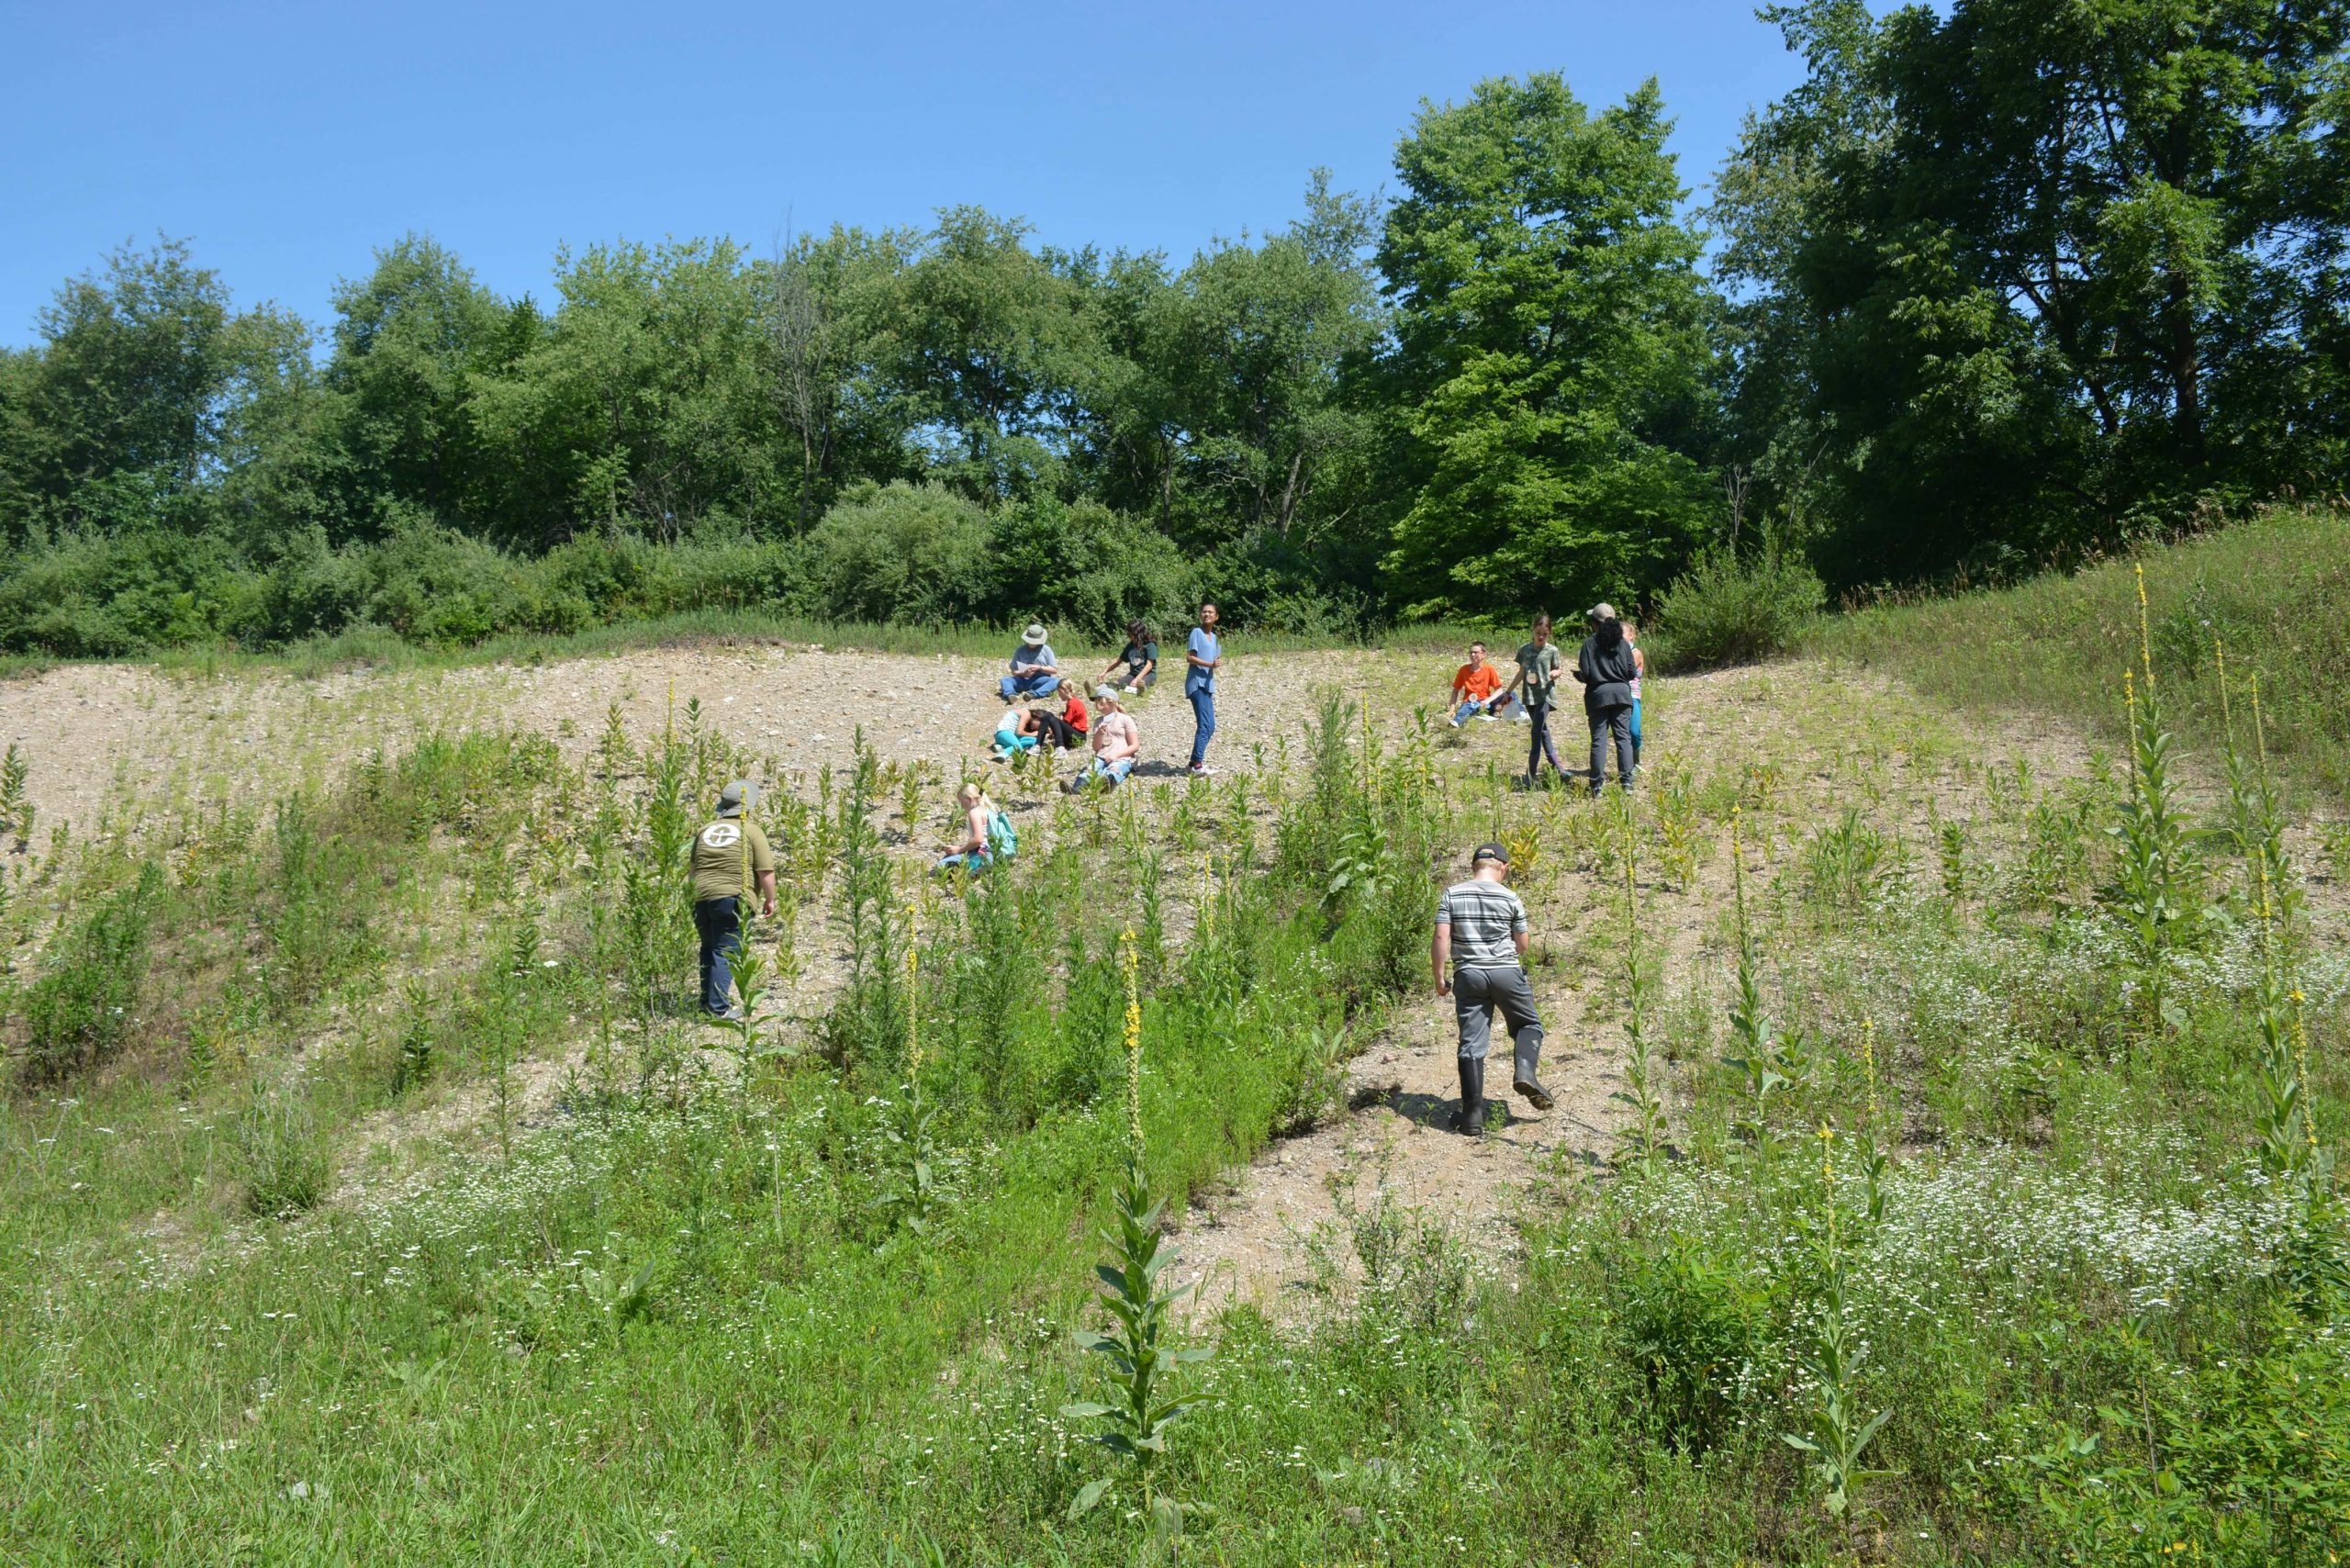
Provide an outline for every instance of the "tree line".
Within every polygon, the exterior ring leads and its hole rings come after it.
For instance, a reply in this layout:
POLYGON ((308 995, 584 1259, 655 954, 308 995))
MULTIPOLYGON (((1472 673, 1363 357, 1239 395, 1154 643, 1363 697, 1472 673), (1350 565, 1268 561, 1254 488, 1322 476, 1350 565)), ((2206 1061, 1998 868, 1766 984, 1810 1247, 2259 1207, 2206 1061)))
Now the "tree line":
POLYGON ((1462 103, 1424 106, 1396 147, 1393 198, 1341 193, 1317 174, 1286 229, 1214 243, 1192 258, 1040 244, 1020 220, 957 207, 923 230, 835 228, 757 252, 721 239, 560 252, 553 299, 501 298, 430 237, 402 238, 337 289, 323 330, 268 304, 242 309, 184 242, 125 248, 57 292, 28 349, 0 352, 0 647, 108 655, 204 639, 272 643, 370 623, 437 643, 704 605, 779 605, 824 617, 1001 622, 1039 613, 1100 630, 1211 589, 1241 622, 1331 633, 1424 615, 1496 620, 1604 599, 1644 604, 1692 566, 1800 555, 1839 588, 2010 574, 2288 496, 2338 497, 2350 469, 2343 114, 2350 0, 1975 0, 1874 17, 1863 0, 1809 0, 1762 11, 1809 68, 1790 95, 1750 117, 1701 207, 1690 207, 1655 84, 1595 109, 1554 73, 1484 82, 1462 103))

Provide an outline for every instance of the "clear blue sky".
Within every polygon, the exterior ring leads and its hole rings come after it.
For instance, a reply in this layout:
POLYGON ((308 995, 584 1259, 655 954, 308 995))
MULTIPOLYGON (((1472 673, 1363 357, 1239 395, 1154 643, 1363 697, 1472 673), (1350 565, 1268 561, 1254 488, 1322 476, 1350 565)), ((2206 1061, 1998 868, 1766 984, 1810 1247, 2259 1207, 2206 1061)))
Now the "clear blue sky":
POLYGON ((1368 190, 1389 182, 1391 151, 1422 99, 1458 99, 1483 77, 1558 68, 1585 102, 1613 101, 1653 73, 1674 117, 1684 185, 1703 187, 1749 108, 1779 95, 1801 73, 1747 0, 1320 0, 1314 4, 943 4, 923 0, 776 6, 567 4, 58 4, 0 0, 0 343, 33 341, 35 314, 58 285, 128 238, 187 237, 243 304, 268 298, 324 324, 335 279, 365 273, 373 248, 412 230, 434 234, 501 293, 546 295, 556 244, 726 233, 763 252, 784 227, 923 225, 936 207, 966 201, 1029 218, 1046 242, 1164 249, 1181 260, 1213 237, 1276 227, 1293 216, 1310 167, 1327 164, 1342 187, 1368 190))

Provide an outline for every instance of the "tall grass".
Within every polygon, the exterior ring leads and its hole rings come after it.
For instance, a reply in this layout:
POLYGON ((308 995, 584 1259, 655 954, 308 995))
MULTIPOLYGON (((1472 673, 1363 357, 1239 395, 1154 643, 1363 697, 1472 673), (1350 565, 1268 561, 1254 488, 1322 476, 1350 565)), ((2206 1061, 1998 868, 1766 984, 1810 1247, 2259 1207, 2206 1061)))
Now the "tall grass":
POLYGON ((2240 679, 2257 675, 2274 726, 2277 766, 2292 783, 2342 796, 2350 787, 2350 518, 2335 511, 2280 510, 2178 544, 2009 588, 1873 605, 1818 621, 1806 649, 1887 669, 1929 692, 1991 714, 2029 712, 2055 716, 2121 742, 2125 723, 2112 699, 2114 672, 2137 662, 2136 568, 2142 568, 2154 610, 2151 630, 2152 665, 2187 749, 2214 756, 2224 720, 2210 653, 2214 635, 2223 640, 2240 679))

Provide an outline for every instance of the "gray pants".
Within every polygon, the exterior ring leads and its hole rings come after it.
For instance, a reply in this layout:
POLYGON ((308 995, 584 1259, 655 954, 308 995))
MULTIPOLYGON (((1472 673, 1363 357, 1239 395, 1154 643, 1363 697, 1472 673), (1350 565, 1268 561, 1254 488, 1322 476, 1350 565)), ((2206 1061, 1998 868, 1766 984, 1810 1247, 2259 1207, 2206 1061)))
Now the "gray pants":
POLYGON ((1617 759, 1618 781, 1627 790, 1633 787, 1636 770, 1635 747, 1631 725, 1634 709, 1629 705, 1626 705, 1586 711, 1590 731, 1590 789, 1595 795, 1604 784, 1608 746, 1612 736, 1617 759))
POLYGON ((1492 1014, 1498 1008, 1521 1056, 1539 1051, 1544 1033, 1528 979, 1522 968, 1513 965, 1501 969, 1464 968, 1454 970, 1453 990, 1459 1031, 1459 1057, 1481 1060, 1488 1055, 1492 1014))

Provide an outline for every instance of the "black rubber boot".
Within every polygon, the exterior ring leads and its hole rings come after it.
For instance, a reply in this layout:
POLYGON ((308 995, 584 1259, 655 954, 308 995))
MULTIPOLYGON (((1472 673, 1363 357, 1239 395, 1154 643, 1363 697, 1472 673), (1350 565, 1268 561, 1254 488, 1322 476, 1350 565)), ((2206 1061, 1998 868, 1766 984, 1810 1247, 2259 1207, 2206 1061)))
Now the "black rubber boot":
POLYGON ((1458 1062, 1461 1096, 1460 1109, 1455 1119, 1455 1127, 1465 1136, 1477 1137, 1482 1135, 1484 1124, 1483 1081, 1484 1058, 1459 1058, 1458 1062))
POLYGON ((1516 1048, 1515 1059, 1514 1086, 1516 1092, 1528 1101, 1536 1109, 1547 1111, 1554 1106, 1553 1097, 1536 1077, 1540 1051, 1540 1041, 1539 1036, 1530 1043, 1520 1042, 1516 1048))

